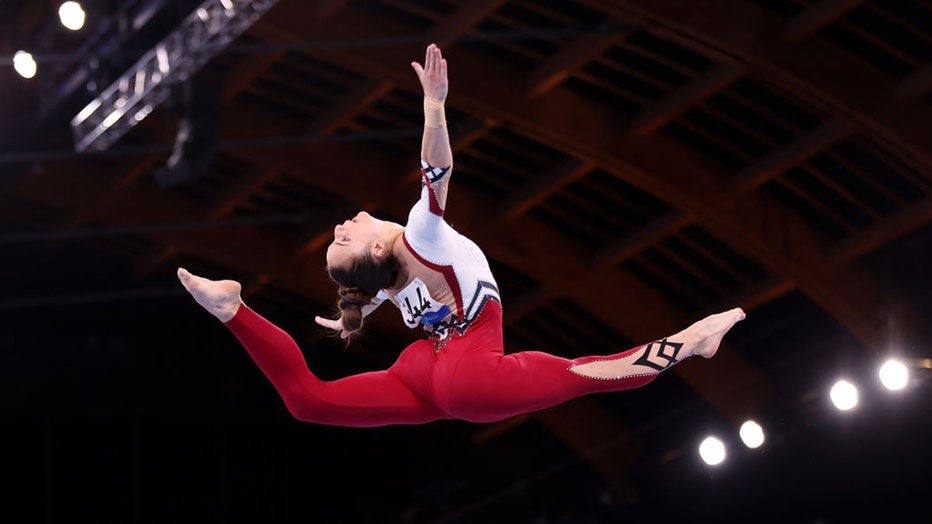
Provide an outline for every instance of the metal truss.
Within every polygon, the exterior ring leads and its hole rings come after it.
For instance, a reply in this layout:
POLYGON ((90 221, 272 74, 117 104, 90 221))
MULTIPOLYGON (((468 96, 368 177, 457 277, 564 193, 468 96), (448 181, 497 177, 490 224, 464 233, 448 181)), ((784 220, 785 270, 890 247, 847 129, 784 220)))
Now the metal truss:
POLYGON ((143 55, 139 60, 74 117, 71 124, 76 151, 104 151, 141 121, 169 96, 170 86, 189 78, 276 4, 278 0, 207 0, 182 21, 181 25, 143 55))

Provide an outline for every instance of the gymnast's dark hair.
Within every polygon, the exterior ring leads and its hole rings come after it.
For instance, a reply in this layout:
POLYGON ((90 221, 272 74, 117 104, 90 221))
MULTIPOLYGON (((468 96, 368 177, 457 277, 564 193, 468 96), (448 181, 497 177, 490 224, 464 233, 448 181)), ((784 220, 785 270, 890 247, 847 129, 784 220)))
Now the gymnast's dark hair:
POLYGON ((390 253, 378 260, 371 252, 367 252, 362 256, 358 257, 351 262, 348 267, 327 267, 330 277, 339 287, 339 297, 337 305, 341 312, 341 322, 345 333, 350 337, 362 328, 363 320, 362 307, 369 304, 380 290, 392 287, 398 277, 400 266, 398 259, 390 253))

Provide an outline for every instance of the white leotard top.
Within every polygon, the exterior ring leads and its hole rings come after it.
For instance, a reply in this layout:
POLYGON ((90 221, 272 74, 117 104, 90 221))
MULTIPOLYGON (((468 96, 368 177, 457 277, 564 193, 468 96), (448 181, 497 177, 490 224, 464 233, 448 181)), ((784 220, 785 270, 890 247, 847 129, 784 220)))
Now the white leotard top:
POLYGON ((420 198, 410 211, 403 235, 404 249, 399 251, 408 270, 408 281, 398 288, 381 291, 373 303, 373 307, 387 298, 399 308, 403 320, 410 329, 421 325, 428 334, 445 337, 451 334, 450 328, 462 335, 479 315, 488 301, 500 302, 499 292, 485 255, 475 243, 454 230, 443 218, 444 211, 434 190, 445 190, 449 168, 434 168, 422 162, 423 185, 420 198))

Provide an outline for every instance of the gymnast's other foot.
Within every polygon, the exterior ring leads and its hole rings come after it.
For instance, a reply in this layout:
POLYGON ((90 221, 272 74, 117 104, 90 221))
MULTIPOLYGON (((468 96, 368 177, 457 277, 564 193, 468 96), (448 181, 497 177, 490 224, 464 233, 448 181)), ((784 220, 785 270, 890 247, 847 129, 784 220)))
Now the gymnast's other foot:
POLYGON ((232 280, 225 280, 215 281, 194 275, 183 268, 178 268, 178 277, 188 292, 194 297, 195 301, 220 320, 225 323, 233 318, 242 304, 241 293, 241 284, 232 280))
POLYGON ((674 364, 694 355, 700 355, 706 358, 710 358, 715 355, 724 335, 736 323, 745 318, 745 313, 739 307, 725 312, 711 315, 693 324, 684 330, 660 341, 642 346, 624 353, 619 358, 599 359, 570 367, 570 371, 586 377, 607 380, 621 379, 631 377, 642 377, 659 373, 674 364))
POLYGON ((683 342, 690 354, 702 356, 706 358, 710 358, 715 355, 723 337, 737 322, 743 320, 746 315, 740 307, 731 310, 709 316, 696 322, 678 334, 671 336, 668 340, 675 342, 683 342))

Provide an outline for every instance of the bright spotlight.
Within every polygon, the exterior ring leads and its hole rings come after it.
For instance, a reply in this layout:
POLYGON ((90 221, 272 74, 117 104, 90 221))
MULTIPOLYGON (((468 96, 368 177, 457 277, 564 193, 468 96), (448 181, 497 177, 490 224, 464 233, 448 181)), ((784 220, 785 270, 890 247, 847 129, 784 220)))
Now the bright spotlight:
POLYGON ((703 440, 699 447, 699 452, 702 459, 706 464, 714 466, 723 462, 726 456, 726 449, 724 443, 716 437, 710 436, 703 440))
POLYGON ((882 383, 886 388, 892 391, 903 389, 907 385, 909 372, 907 367, 901 362, 893 359, 889 359, 883 364, 879 370, 879 376, 882 383))
POLYGON ((844 411, 850 410, 856 406, 858 401, 858 392, 856 387, 852 384, 844 380, 839 380, 832 388, 830 392, 830 398, 833 403, 839 410, 844 411))
POLYGON ((67 1, 62 3, 59 9, 59 16, 63 26, 73 31, 79 30, 84 26, 86 15, 82 7, 78 2, 72 1, 67 1))
POLYGON ((20 50, 15 53, 13 59, 14 70, 23 77, 28 79, 34 77, 37 72, 37 65, 32 55, 25 51, 20 50))
POLYGON ((745 445, 749 448, 755 449, 761 446, 765 440, 763 430, 759 424, 752 420, 748 420, 742 424, 739 430, 740 437, 745 445))

